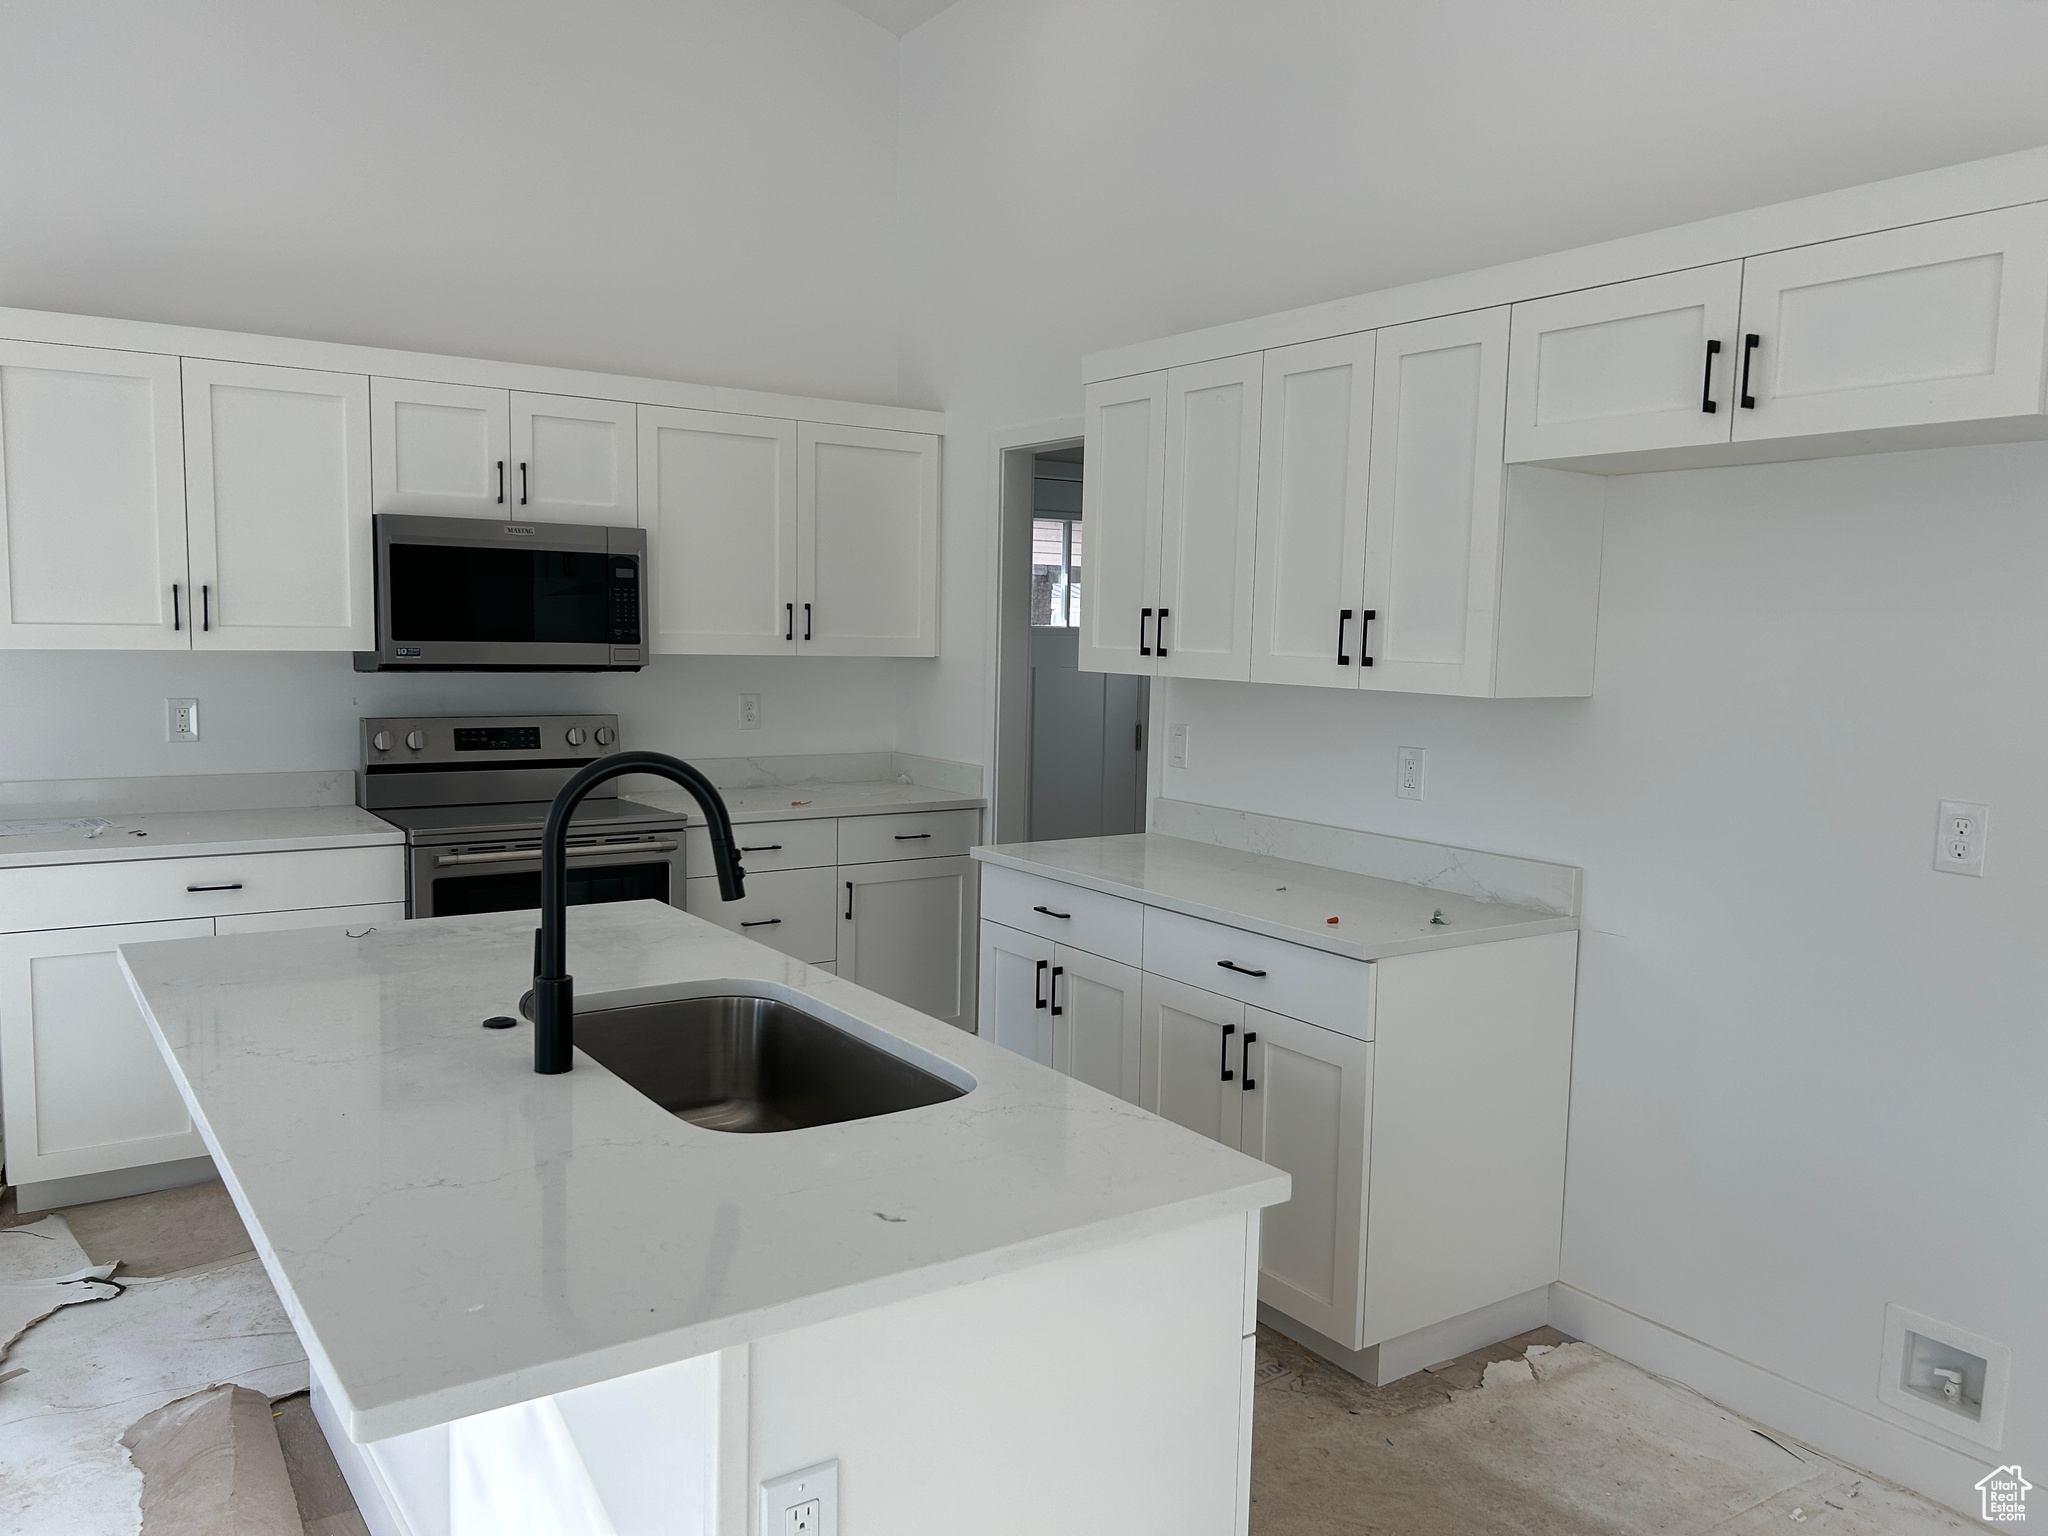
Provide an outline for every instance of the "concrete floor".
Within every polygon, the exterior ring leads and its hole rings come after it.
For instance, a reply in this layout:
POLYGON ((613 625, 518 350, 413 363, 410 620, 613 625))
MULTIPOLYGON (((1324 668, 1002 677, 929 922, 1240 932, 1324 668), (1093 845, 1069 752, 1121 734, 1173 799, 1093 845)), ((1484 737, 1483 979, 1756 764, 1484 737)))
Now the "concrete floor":
MULTIPOLYGON (((1262 1327, 1258 1353, 1251 1531, 1260 1536, 1744 1536, 1794 1525, 1830 1536, 1934 1536, 1979 1528, 1947 1510, 1748 1422, 1695 1394, 1545 1328, 1380 1388, 1371 1387, 1262 1327)), ((251 1244, 222 1186, 214 1183, 65 1210, 72 1234, 94 1263, 121 1260, 120 1278, 198 1273, 247 1261, 251 1244)), ((305 1536, 368 1536, 302 1392, 272 1403, 305 1536)), ((8 1192, 0 1195, 0 1229, 19 1223, 8 1192)), ((89 1308, 69 1308, 36 1327, 58 1329, 89 1308)))

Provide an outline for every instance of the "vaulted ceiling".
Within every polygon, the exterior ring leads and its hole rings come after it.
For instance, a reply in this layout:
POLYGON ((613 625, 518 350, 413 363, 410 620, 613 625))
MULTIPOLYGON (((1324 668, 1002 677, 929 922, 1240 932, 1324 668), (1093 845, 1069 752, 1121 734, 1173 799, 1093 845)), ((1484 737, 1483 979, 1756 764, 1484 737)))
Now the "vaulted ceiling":
POLYGON ((842 0, 848 7, 876 22, 901 37, 947 8, 954 0, 842 0))

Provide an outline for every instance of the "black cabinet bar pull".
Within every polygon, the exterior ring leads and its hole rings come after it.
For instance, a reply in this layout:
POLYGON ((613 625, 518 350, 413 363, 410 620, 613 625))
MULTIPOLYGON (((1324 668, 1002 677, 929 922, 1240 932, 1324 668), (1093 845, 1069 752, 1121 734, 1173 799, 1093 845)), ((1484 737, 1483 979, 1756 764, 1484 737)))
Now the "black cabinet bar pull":
POLYGON ((928 832, 919 834, 902 834, 894 835, 894 840, 900 841, 919 840, 929 840, 933 835, 928 832))
POLYGON ((1140 655, 1149 656, 1153 653, 1146 639, 1146 624, 1153 617, 1154 611, 1151 607, 1141 609, 1140 636, 1140 655))
POLYGON ((742 845, 739 851, 746 853, 773 851, 780 851, 784 845, 774 844, 776 845, 764 845, 748 846, 742 845))
POLYGON ((1218 966, 1236 973, 1255 978, 1264 978, 1267 974, 1266 970, 1246 968, 1238 965, 1234 962, 1226 959, 1217 961, 1218 966))
POLYGON ((1718 338, 1709 338, 1705 345, 1705 358, 1701 408, 1703 413, 1712 414, 1718 412, 1718 404, 1712 397, 1713 359, 1722 351, 1722 344, 1718 338))
POLYGON ((529 497, 528 492, 528 463, 522 460, 519 466, 521 485, 519 504, 524 505, 528 504, 529 497))
POLYGON ((1755 350, 1760 346, 1761 338, 1758 333, 1747 333, 1744 338, 1740 393, 1740 406, 1745 409, 1754 409, 1756 405, 1755 397, 1750 393, 1751 366, 1755 350))
POLYGON ((1242 1091, 1246 1092, 1255 1091, 1256 1083, 1250 1073, 1249 1064, 1249 1048, 1258 1040, 1256 1031, 1247 1031, 1243 1037, 1241 1058, 1243 1071, 1242 1091))
POLYGON ((845 918, 850 921, 853 917, 854 895, 854 887, 852 882, 845 882, 846 898, 845 918))
POLYGON ((1050 972, 1049 996, 1051 1005, 1050 1011, 1052 1017, 1061 1017, 1064 1011, 1059 999, 1059 979, 1064 973, 1064 967, 1054 966, 1050 972))
POLYGON ((1162 607, 1157 610, 1157 617, 1154 633, 1156 651, 1159 658, 1164 658, 1169 654, 1164 639, 1165 625, 1170 613, 1167 608, 1162 607))
POLYGON ((1230 1037, 1236 1032, 1236 1025, 1226 1024, 1221 1027, 1219 1059, 1220 1080, 1226 1082, 1235 1080, 1235 1074, 1228 1066, 1228 1045, 1230 1037))
POLYGON ((186 888, 189 893, 202 893, 239 890, 243 888, 243 882, 220 882, 216 883, 189 884, 186 888))
POLYGON ((202 632, 210 632, 210 584, 202 584, 202 632))
POLYGON ((1339 665, 1351 665, 1350 657, 1345 653, 1345 640, 1348 623, 1353 616, 1354 610, 1347 608, 1341 610, 1337 635, 1336 660, 1339 665))
POLYGON ((780 925, 783 920, 777 918, 762 920, 744 920, 739 924, 743 928, 749 928, 755 926, 765 926, 780 925))
POLYGON ((171 587, 174 615, 174 631, 182 631, 182 623, 179 584, 173 583, 171 587))
POLYGON ((1036 962, 1034 985, 1035 1009, 1045 1009, 1048 1005, 1044 992, 1044 981, 1050 961, 1041 959, 1036 962))
POLYGON ((786 624, 785 641, 794 641, 794 603, 786 603, 786 624))
POLYGON ((1034 906, 1033 911, 1047 916, 1063 920, 1071 920, 1071 913, 1054 911, 1045 905, 1034 906))
POLYGON ((502 505, 505 501, 505 461, 496 461, 496 474, 497 480, 496 503, 502 505))
POLYGON ((1374 665, 1374 659, 1369 653, 1367 626, 1378 618, 1376 610, 1362 610, 1360 616, 1361 628, 1359 665, 1369 667, 1374 665))
POLYGON ((812 603, 806 602, 803 606, 805 614, 805 629, 803 638, 807 642, 813 639, 812 610, 812 603))

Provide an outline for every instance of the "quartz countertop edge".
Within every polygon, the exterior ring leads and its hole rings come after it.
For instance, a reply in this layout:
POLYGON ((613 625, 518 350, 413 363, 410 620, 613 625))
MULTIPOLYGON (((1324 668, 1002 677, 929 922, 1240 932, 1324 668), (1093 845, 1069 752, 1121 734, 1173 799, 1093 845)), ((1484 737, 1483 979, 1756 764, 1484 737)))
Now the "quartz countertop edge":
MULTIPOLYGON (((929 786, 888 782, 817 782, 750 786, 720 790, 733 824, 829 818, 853 815, 896 813, 909 814, 985 808, 987 799, 929 786)), ((663 810, 687 814, 693 825, 703 825, 702 813, 694 797, 682 790, 632 790, 625 797, 663 810)))
POLYGON ((1362 961, 1579 929, 1578 918, 1362 875, 1150 833, 1110 837, 981 846, 970 851, 981 862, 1264 935, 1362 961), (1438 926, 1431 919, 1439 910, 1447 921, 1438 926))
POLYGON ((355 806, 323 806, 147 813, 101 811, 85 804, 6 811, 0 821, 98 817, 113 824, 93 838, 74 832, 0 837, 0 869, 58 865, 396 845, 404 843, 403 830, 355 806))
POLYGON ((564 1077, 533 1075, 531 1027, 482 1031, 482 1017, 512 1012, 530 974, 532 913, 421 920, 353 939, 341 927, 122 945, 127 979, 285 1307, 353 1439, 385 1438, 1220 1216, 1251 1211, 1287 1198, 1288 1175, 937 1020, 658 902, 573 908, 569 959, 579 1002, 628 1006, 664 995, 779 994, 942 1062, 976 1083, 963 1097, 917 1110, 772 1135, 725 1135, 680 1121, 584 1054, 564 1077))

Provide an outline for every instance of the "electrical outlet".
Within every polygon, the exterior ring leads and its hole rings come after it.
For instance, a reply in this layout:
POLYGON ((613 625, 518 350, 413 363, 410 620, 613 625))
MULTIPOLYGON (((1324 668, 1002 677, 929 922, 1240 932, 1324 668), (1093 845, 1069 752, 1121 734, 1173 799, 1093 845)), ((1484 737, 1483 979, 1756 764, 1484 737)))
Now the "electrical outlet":
POLYGON ((199 716, 199 701, 195 699, 166 699, 166 742, 196 742, 200 739, 199 716))
POLYGON ((1187 768, 1189 728, 1184 724, 1171 724, 1169 728, 1168 767, 1182 769, 1187 768))
POLYGON ((1419 801, 1425 799, 1425 785, 1427 749, 1400 747, 1398 752, 1397 797, 1419 801))
POLYGON ((1983 876, 1983 865, 1988 824, 1988 806, 1979 803, 1942 801, 1939 806, 1939 817, 1934 866, 1939 871, 1979 877, 1983 876))
POLYGON ((740 694, 739 699, 739 728, 744 729, 759 729, 761 725, 761 699, 759 694, 740 694))
POLYGON ((757 1530, 764 1536, 837 1536, 838 1462, 834 1460, 760 1484, 761 1500, 757 1530))

